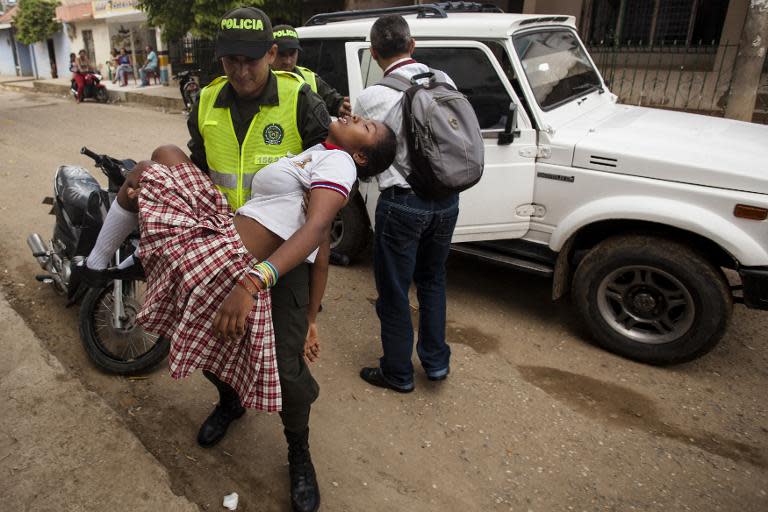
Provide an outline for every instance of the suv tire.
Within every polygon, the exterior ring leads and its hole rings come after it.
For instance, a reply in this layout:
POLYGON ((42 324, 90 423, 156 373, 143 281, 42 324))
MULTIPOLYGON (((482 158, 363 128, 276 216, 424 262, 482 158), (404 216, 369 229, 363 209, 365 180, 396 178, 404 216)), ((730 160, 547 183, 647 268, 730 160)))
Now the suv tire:
POLYGON ((580 315, 599 345, 608 350, 628 358, 650 364, 670 364, 689 361, 711 350, 722 337, 727 327, 732 311, 732 294, 722 272, 698 254, 683 244, 659 237, 635 235, 610 238, 600 243, 588 252, 577 268, 573 283, 573 296, 580 315))
POLYGON ((331 232, 331 248, 334 252, 347 257, 351 261, 355 261, 368 246, 371 238, 371 231, 364 203, 359 193, 354 193, 345 207, 341 209, 332 223, 331 232))

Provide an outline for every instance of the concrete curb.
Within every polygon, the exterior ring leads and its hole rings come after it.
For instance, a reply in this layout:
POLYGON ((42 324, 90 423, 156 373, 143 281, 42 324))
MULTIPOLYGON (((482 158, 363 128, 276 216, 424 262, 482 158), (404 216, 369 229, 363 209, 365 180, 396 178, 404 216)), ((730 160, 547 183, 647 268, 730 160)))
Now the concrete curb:
MULTIPOLYGON (((116 89, 108 89, 110 103, 122 103, 137 104, 163 108, 169 110, 173 110, 180 111, 184 110, 184 104, 182 99, 148 94, 132 91, 114 90, 116 89)), ((0 87, 9 90, 23 92, 27 92, 31 91, 58 95, 69 96, 70 94, 68 85, 60 84, 43 81, 25 81, 23 82, 10 82, 0 83, 0 87)))

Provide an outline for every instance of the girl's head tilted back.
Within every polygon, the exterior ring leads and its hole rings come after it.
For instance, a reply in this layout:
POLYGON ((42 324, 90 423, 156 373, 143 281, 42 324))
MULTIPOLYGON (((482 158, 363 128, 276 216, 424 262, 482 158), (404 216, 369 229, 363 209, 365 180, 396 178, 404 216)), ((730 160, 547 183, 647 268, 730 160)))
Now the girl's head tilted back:
POLYGON ((362 118, 358 116, 346 116, 336 120, 329 126, 328 142, 337 145, 351 155, 356 164, 358 177, 363 179, 372 177, 386 170, 394 160, 396 152, 396 138, 394 133, 388 126, 381 122, 362 118))

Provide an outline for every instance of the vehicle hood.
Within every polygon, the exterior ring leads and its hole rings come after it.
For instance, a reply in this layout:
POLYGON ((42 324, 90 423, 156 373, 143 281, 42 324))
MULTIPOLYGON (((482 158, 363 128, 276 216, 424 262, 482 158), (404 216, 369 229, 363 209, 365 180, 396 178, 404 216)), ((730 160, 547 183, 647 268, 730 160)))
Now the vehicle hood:
POLYGON ((768 194, 768 126, 700 115, 624 105, 613 105, 614 113, 583 127, 585 133, 576 144, 573 161, 575 167, 691 184, 768 194))

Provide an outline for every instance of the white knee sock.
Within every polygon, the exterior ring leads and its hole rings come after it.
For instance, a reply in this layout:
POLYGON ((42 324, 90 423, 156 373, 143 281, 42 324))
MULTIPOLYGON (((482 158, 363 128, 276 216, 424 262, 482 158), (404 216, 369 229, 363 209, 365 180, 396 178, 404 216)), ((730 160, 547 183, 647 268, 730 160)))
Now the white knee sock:
POLYGON ((107 267, 113 255, 127 237, 138 225, 138 214, 124 209, 114 200, 109 210, 98 236, 95 246, 87 258, 86 263, 88 268, 99 270, 107 267))
POLYGON ((135 251, 135 252, 123 260, 122 262, 118 263, 117 268, 120 269, 124 269, 133 265, 138 257, 136 253, 138 251, 135 251))

